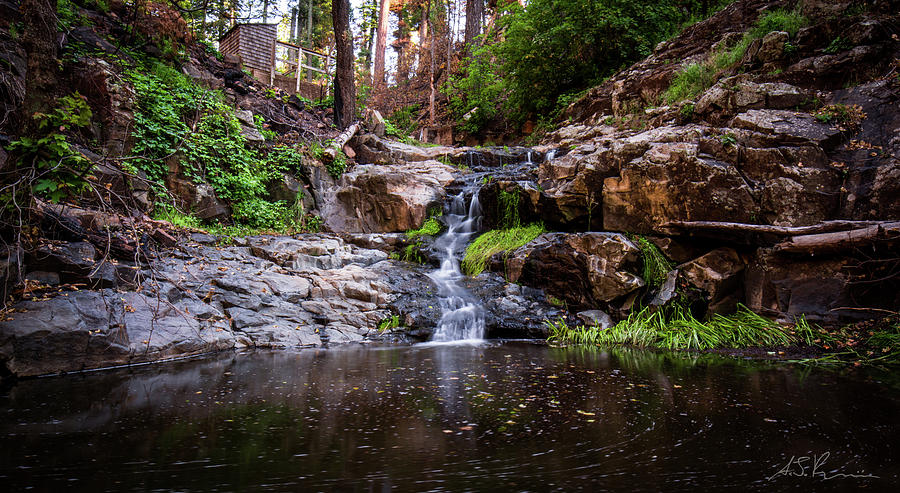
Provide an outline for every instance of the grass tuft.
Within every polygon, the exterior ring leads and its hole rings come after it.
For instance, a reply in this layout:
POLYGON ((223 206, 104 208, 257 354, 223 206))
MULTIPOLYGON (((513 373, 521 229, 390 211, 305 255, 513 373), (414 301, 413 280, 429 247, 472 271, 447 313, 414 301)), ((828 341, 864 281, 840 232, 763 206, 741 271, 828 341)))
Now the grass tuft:
POLYGON ((639 247, 643 265, 642 276, 645 283, 651 287, 658 287, 662 285, 673 266, 663 255, 655 244, 643 237, 638 236, 633 239, 639 247))
POLYGON ((534 223, 526 226, 489 231, 481 235, 467 247, 461 266, 464 273, 474 277, 484 271, 487 261, 496 253, 511 251, 533 241, 536 237, 545 232, 543 224, 539 223, 534 223))
POLYGON ((409 230, 406 233, 407 237, 411 239, 426 235, 431 236, 437 236, 443 230, 443 225, 434 217, 429 217, 420 228, 409 230))
POLYGON ((728 316, 715 315, 707 322, 696 320, 688 309, 677 304, 659 309, 645 308, 639 311, 632 311, 628 317, 609 329, 580 326, 570 329, 561 318, 556 322, 545 322, 549 330, 548 342, 584 344, 615 345, 627 345, 686 350, 701 350, 715 348, 737 348, 755 346, 774 346, 790 344, 794 341, 784 328, 772 321, 758 315, 741 305, 736 313, 728 316))

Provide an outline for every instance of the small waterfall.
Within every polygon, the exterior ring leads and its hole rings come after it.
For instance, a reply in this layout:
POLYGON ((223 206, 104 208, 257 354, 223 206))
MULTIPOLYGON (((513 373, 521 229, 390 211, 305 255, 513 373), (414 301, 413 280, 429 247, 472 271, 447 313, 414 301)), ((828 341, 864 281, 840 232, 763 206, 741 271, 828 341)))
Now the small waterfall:
POLYGON ((447 218, 448 230, 435 240, 434 247, 442 257, 440 268, 428 274, 438 287, 438 294, 441 299, 442 316, 432 338, 432 342, 444 342, 464 340, 480 340, 484 337, 485 321, 484 310, 480 302, 458 282, 463 278, 459 262, 467 244, 479 230, 481 219, 481 209, 477 193, 473 194, 471 202, 467 210, 465 202, 465 191, 453 198, 447 218))

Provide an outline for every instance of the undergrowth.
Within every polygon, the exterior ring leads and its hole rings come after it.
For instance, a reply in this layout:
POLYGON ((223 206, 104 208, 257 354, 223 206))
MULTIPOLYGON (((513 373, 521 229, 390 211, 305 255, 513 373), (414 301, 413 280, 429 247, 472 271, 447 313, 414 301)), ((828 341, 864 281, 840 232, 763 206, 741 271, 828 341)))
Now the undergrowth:
POLYGON ((406 231, 406 236, 411 239, 414 239, 421 236, 437 236, 442 231, 443 227, 439 220, 432 216, 428 218, 420 228, 406 231))
MULTIPOLYGON (((709 54, 706 60, 699 63, 692 63, 682 68, 676 75, 669 87, 664 94, 664 98, 669 104, 688 99, 694 99, 704 91, 713 85, 723 72, 731 69, 742 60, 748 48, 753 41, 760 38, 773 31, 786 31, 792 40, 799 30, 807 25, 809 20, 797 11, 779 9, 768 13, 759 18, 752 28, 748 30, 736 44, 730 47, 724 46, 709 54)), ((784 50, 789 51, 789 45, 784 50)))

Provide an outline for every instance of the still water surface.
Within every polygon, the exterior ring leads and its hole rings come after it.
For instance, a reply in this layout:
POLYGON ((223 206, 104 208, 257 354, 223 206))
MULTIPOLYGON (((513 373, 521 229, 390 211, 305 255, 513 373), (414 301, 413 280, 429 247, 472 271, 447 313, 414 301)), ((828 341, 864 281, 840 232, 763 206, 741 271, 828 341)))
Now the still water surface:
POLYGON ((601 351, 514 342, 379 348, 358 347, 292 352, 230 353, 207 359, 88 374, 21 381, 0 397, 0 488, 4 491, 135 491, 703 491, 707 490, 826 491, 894 491, 900 477, 900 392, 869 377, 718 357, 625 350, 601 351), (875 478, 833 477, 839 473, 879 476, 875 478))

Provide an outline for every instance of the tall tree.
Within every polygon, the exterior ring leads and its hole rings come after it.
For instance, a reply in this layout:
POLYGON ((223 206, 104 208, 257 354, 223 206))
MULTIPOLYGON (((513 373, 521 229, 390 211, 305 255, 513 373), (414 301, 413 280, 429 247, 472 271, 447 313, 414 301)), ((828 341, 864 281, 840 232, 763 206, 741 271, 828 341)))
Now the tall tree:
POLYGON ((374 83, 376 87, 384 86, 385 78, 385 55, 390 4, 390 0, 380 0, 380 4, 376 37, 374 60, 374 83))
POLYGON ((464 41, 467 52, 471 52, 471 48, 476 39, 481 33, 482 20, 484 8, 484 0, 466 0, 466 15, 465 34, 464 41))
POLYGON ((350 5, 349 0, 332 0, 332 16, 336 47, 336 62, 334 84, 334 115, 336 125, 342 130, 348 127, 355 118, 355 92, 353 63, 354 59, 352 36, 349 17, 350 13, 350 5))
POLYGON ((37 112, 45 112, 53 101, 52 95, 57 83, 57 4, 57 0, 22 0, 19 8, 25 28, 22 39, 22 44, 27 57, 25 84, 25 98, 21 109, 22 113, 21 121, 25 122, 24 133, 34 132, 32 115, 37 112))

